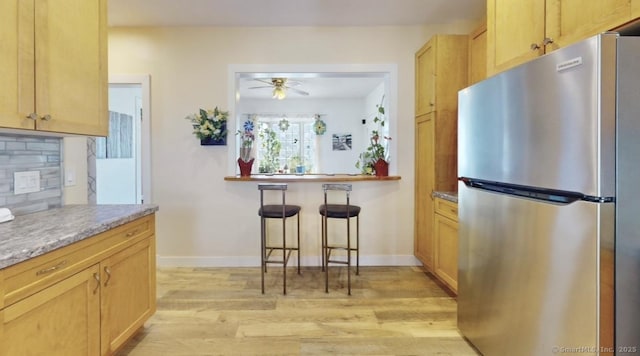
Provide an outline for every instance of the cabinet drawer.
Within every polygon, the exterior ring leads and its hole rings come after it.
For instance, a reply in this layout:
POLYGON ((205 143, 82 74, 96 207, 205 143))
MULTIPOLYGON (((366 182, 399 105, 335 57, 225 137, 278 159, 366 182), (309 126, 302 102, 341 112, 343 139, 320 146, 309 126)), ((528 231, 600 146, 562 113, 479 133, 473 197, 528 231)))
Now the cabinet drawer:
POLYGON ((440 198, 435 198, 435 212, 442 215, 450 218, 456 221, 458 220, 458 209, 457 204, 440 198))
POLYGON ((96 263, 107 255, 127 247, 154 232, 154 225, 153 214, 131 222, 70 245, 4 269, 4 280, 5 296, 3 304, 5 307, 14 303, 64 279, 91 265, 96 263))

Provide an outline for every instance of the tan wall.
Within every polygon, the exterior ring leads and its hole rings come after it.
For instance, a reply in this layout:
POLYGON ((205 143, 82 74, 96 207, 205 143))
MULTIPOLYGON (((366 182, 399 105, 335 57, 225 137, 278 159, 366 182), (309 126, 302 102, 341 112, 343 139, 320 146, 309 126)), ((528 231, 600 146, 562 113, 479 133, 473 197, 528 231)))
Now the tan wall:
MULTIPOLYGON (((157 230, 159 263, 167 265, 259 265, 259 220, 257 213, 259 198, 256 183, 226 182, 222 178, 232 170, 228 156, 233 147, 202 147, 192 134, 188 122, 182 118, 201 107, 226 106, 231 101, 228 80, 230 64, 396 64, 398 69, 396 144, 398 156, 392 164, 402 180, 395 182, 371 182, 354 184, 353 201, 363 207, 361 219, 362 263, 367 264, 414 264, 413 249, 414 52, 435 33, 469 33, 474 24, 460 23, 439 27, 332 27, 210 28, 111 28, 109 35, 109 74, 151 74, 151 91, 152 189, 154 200, 161 207, 157 217, 157 230)), ((319 265, 319 221, 317 207, 322 198, 320 183, 290 184, 288 199, 302 206, 303 256, 307 264, 319 265)))

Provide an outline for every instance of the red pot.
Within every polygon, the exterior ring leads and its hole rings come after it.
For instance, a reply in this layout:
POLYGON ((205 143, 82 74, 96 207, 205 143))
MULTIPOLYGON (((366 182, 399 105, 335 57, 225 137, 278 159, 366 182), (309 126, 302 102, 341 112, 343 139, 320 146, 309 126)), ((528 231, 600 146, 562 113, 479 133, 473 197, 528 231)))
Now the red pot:
POLYGON ((388 169, 389 163, 382 159, 378 159, 374 164, 374 168, 376 175, 376 176, 380 177, 384 176, 388 176, 388 169))
POLYGON ((247 162, 244 161, 240 158, 239 157, 237 161, 240 169, 240 176, 243 177, 247 177, 251 175, 252 167, 254 160, 254 158, 253 158, 247 162))

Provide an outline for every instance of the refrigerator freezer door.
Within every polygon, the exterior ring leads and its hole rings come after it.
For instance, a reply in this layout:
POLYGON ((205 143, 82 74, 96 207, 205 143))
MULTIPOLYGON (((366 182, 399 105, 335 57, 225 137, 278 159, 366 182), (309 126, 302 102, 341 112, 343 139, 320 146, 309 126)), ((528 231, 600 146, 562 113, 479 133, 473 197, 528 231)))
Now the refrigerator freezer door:
POLYGON ((616 34, 603 34, 564 48, 459 91, 458 160, 458 176, 513 184, 575 192, 598 197, 610 197, 614 195, 615 143, 615 58, 616 34))
POLYGON ((553 204, 470 188, 459 183, 459 234, 458 326, 464 335, 485 355, 549 355, 557 353, 573 354, 570 349, 583 347, 587 350, 595 350, 598 342, 599 259, 601 235, 613 236, 614 203, 597 204, 580 201, 565 205, 553 204))

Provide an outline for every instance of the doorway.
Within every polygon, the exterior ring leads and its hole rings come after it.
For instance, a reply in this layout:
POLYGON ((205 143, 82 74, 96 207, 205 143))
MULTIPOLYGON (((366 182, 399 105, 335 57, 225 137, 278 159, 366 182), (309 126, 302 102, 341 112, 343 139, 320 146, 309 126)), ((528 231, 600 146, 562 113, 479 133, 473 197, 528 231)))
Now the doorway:
POLYGON ((96 204, 141 204, 151 202, 150 185, 150 175, 149 84, 148 76, 111 76, 109 83, 109 135, 105 138, 97 138, 95 144, 95 170, 96 204))

